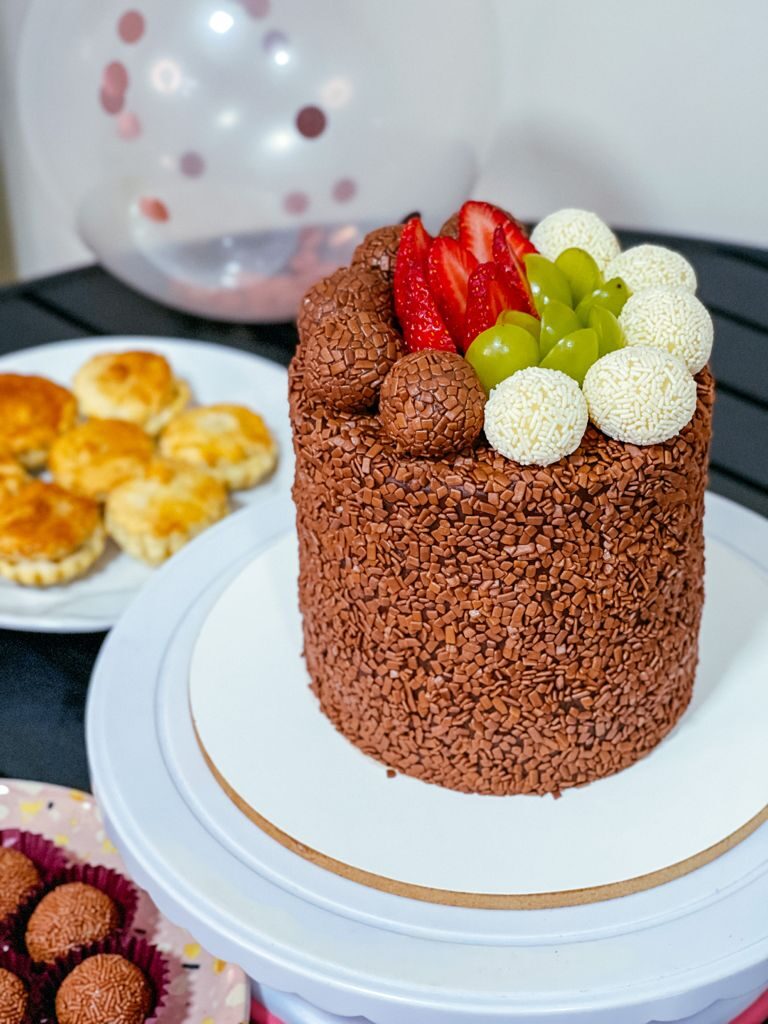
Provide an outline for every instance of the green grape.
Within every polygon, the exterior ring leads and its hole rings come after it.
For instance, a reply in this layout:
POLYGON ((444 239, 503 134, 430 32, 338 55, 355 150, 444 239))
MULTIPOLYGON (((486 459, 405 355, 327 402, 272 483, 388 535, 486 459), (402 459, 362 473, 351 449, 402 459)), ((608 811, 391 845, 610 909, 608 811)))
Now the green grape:
POLYGON ((609 309, 599 305, 593 305, 589 312, 588 323, 590 328, 594 329, 598 335, 599 349, 599 358, 626 345, 624 333, 617 319, 609 309))
POLYGON ((536 253, 526 255, 524 259, 527 276, 535 306, 540 315, 547 303, 554 300, 569 305, 573 305, 573 298, 568 280, 563 272, 553 263, 541 255, 536 253))
POLYGON ((586 325, 589 320, 589 313, 594 304, 606 308, 617 317, 631 293, 625 282, 619 277, 614 277, 586 296, 577 304, 576 311, 582 323, 586 325))
POLYGON ((542 367, 559 370, 571 377, 581 386, 588 370, 597 359, 599 350, 598 337, 595 330, 588 328, 582 328, 570 334, 558 341, 541 362, 542 367))
POLYGON ((604 280, 602 273, 592 256, 582 248, 567 248, 557 257, 555 264, 561 270, 568 280, 572 293, 574 304, 578 304, 585 296, 593 292, 603 284, 604 280))
POLYGON ((467 360, 473 368, 487 393, 500 382, 510 376, 518 370, 537 365, 539 360, 539 345, 529 331, 520 326, 505 324, 497 324, 478 335, 470 345, 465 354, 467 360))
POLYGON ((538 318, 522 311, 516 310, 504 310, 498 315, 497 324, 519 326, 526 330, 538 341, 540 336, 541 322, 538 318))
POLYGON ((583 326, 572 308, 556 300, 551 300, 543 309, 541 323, 540 344, 541 356, 545 357, 556 343, 562 338, 583 326))

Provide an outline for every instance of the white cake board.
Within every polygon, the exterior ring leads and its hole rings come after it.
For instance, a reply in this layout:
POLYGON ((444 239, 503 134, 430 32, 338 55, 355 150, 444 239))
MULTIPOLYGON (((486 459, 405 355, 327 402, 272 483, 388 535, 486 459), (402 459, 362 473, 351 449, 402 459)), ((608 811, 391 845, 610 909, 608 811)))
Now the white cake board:
POLYGON ((616 775, 563 793, 561 799, 537 796, 492 797, 458 793, 402 775, 389 779, 384 766, 363 754, 334 729, 318 707, 302 657, 301 619, 297 605, 298 555, 296 534, 290 531, 257 556, 225 590, 211 610, 195 645, 190 672, 190 704, 198 739, 213 772, 233 800, 258 825, 295 852, 345 876, 400 895, 458 905, 497 907, 563 905, 592 901, 648 887, 701 865, 768 819, 768 685, 768 574, 755 562, 741 556, 715 537, 707 538, 707 600, 702 626, 701 660, 692 704, 672 733, 645 759, 616 775))
MULTIPOLYGON (((188 708, 188 683, 192 649, 213 605, 231 580, 292 521, 290 502, 276 501, 254 512, 244 511, 205 534, 156 575, 108 638, 96 668, 88 708, 88 745, 94 783, 113 836, 137 881, 148 889, 163 912, 193 932, 214 954, 238 963, 268 987, 292 993, 330 1013, 365 1017, 379 1024, 475 1024, 482 1020, 528 1024, 556 1019, 581 1024, 644 1024, 705 1014, 708 1024, 722 1024, 709 1010, 718 1000, 738 1000, 768 983, 768 827, 764 826, 716 860, 670 883, 621 898, 580 906, 538 910, 487 910, 425 903, 360 885, 301 858, 270 838, 235 807, 207 769, 196 741, 188 708)), ((727 501, 711 499, 707 530, 747 557, 767 550, 768 523, 727 501)), ((219 678, 226 679, 229 657, 222 651, 219 678)))

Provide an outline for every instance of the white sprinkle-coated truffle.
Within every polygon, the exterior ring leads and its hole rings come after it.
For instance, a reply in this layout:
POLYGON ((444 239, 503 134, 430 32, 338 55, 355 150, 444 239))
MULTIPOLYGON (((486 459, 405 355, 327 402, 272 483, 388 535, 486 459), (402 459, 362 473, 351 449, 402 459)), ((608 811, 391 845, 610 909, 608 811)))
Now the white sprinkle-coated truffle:
POLYGON ((664 350, 645 346, 631 346, 612 352, 601 358, 588 370, 583 387, 591 421, 603 432, 614 439, 639 445, 660 443, 676 435, 691 419, 696 408, 697 394, 696 383, 681 359, 664 350))
POLYGON ((587 404, 580 388, 574 380, 560 371, 539 367, 531 367, 517 372, 504 380, 492 390, 485 408, 485 433, 490 445, 502 455, 523 465, 548 466, 576 450, 580 443, 588 422, 587 404))
POLYGON ((647 244, 643 244, 628 249, 616 256, 606 270, 606 280, 619 275, 633 293, 653 286, 664 286, 683 289, 695 294, 697 284, 696 275, 692 266, 681 254, 662 246, 647 244))
POLYGON ((625 304, 619 317, 628 345, 646 345, 668 351, 682 359, 692 374, 698 373, 706 364, 711 352, 714 334, 712 318, 703 304, 690 292, 679 288, 653 287, 634 293, 625 304))
POLYGON ((544 218, 534 229, 530 239, 542 255, 553 262, 566 248, 577 247, 589 252, 602 272, 620 252, 619 242, 609 227, 594 213, 588 211, 568 208, 553 213, 544 218))

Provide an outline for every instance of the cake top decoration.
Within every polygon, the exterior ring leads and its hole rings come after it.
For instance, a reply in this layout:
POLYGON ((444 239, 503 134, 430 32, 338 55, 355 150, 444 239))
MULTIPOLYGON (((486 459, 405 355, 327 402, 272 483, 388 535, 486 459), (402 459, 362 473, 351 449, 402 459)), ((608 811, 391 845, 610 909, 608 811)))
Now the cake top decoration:
POLYGON ((643 244, 628 249, 616 255, 605 272, 610 276, 621 276, 633 292, 659 285, 682 288, 692 293, 696 291, 697 283, 695 271, 689 262, 679 253, 662 246, 650 244, 643 244))
POLYGON ((706 365, 712 350, 714 331, 712 319, 708 311, 698 298, 685 289, 656 286, 635 293, 628 301, 620 314, 619 321, 628 345, 644 345, 664 349, 681 358, 691 373, 696 374, 706 365))
POLYGON ((681 359, 664 350, 645 346, 630 346, 607 355, 595 363, 585 376, 584 389, 590 420, 606 435, 617 440, 640 445, 661 443, 678 434, 692 418, 696 408, 697 396, 696 382, 681 359))
POLYGON ((592 212, 579 209, 566 208, 552 213, 539 222, 531 234, 531 241, 538 251, 554 262, 566 250, 573 247, 581 248, 591 255, 601 271, 605 272, 609 264, 620 251, 619 242, 614 234, 601 218, 592 212))

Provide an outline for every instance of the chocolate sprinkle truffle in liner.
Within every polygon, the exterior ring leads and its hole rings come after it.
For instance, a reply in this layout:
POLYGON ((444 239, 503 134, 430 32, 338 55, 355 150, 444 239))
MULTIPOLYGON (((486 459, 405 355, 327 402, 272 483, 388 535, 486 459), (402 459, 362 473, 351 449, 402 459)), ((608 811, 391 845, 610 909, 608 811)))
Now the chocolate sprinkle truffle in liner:
POLYGON ((672 728, 690 702, 698 655, 698 632, 703 600, 703 513, 714 388, 708 368, 697 375, 697 409, 690 423, 670 441, 643 447, 612 440, 590 425, 576 452, 547 467, 522 467, 493 451, 481 436, 472 450, 433 459, 402 454, 375 414, 338 411, 307 392, 307 356, 317 342, 316 326, 307 320, 301 326, 301 343, 289 371, 296 470, 294 486, 300 558, 299 594, 307 665, 322 711, 351 742, 392 769, 457 790, 490 794, 553 793, 615 773, 647 754, 672 728))
POLYGON ((15 912, 41 883, 41 876, 32 860, 22 852, 12 848, 0 847, 0 922, 15 912))
POLYGON ((22 1024, 26 1021, 29 999, 27 988, 23 980, 10 970, 0 966, 0 1024, 22 1024))
POLYGON ((86 958, 66 976, 56 994, 55 1007, 58 1024, 142 1024, 150 1010, 153 1002, 152 987, 143 972, 129 960, 119 954, 102 953, 86 958))
POLYGON ((51 962, 75 947, 104 938, 119 927, 121 923, 119 909, 112 899, 98 888, 81 882, 75 881, 56 886, 41 899, 30 916, 25 933, 25 943, 30 957, 37 962, 51 962))

